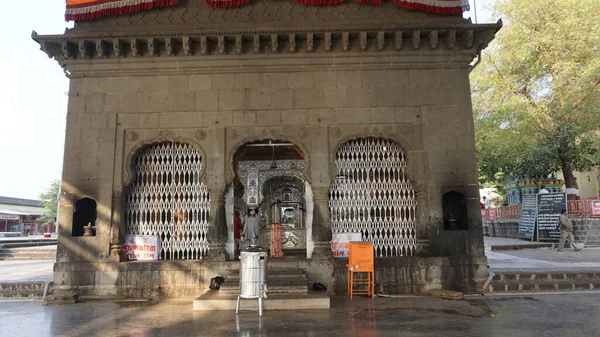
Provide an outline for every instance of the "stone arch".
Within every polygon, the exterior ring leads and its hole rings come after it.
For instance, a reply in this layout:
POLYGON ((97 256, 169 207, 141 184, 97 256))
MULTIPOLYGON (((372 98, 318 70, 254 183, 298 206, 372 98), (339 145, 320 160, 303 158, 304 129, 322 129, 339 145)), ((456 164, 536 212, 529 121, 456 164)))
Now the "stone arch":
MULTIPOLYGON (((207 157, 206 153, 200 144, 192 139, 172 135, 171 133, 165 133, 159 137, 149 138, 135 144, 127 154, 124 162, 125 168, 123 176, 123 186, 126 188, 131 185, 135 176, 133 167, 136 156, 147 148, 159 143, 170 142, 188 144, 201 154, 201 157, 205 162, 207 157)), ((206 169, 207 165, 202 165, 200 176, 202 181, 206 181, 206 169)))
POLYGON ((333 233, 347 233, 360 232, 364 240, 374 242, 376 257, 410 256, 416 252, 417 244, 416 222, 417 218, 417 196, 406 174, 406 160, 404 151, 395 140, 384 138, 366 137, 347 140, 336 151, 334 164, 336 168, 336 175, 331 184, 329 196, 329 207, 333 233))
POLYGON ((262 135, 254 135, 242 138, 237 142, 232 144, 228 151, 226 170, 227 170, 226 177, 226 181, 230 182, 234 180, 236 175, 235 168, 235 159, 236 155, 241 148, 248 144, 254 143, 262 141, 273 140, 292 143, 300 149, 304 155, 305 166, 303 172, 302 179, 310 182, 310 164, 309 151, 305 144, 296 137, 293 136, 276 134, 272 132, 269 136, 268 134, 262 135))
POLYGON ((335 163, 335 158, 337 153, 341 146, 352 140, 356 139, 373 138, 388 139, 395 142, 398 147, 402 150, 406 160, 406 167, 405 172, 412 186, 416 186, 417 169, 414 156, 414 150, 408 141, 395 134, 389 134, 378 130, 376 131, 368 131, 347 134, 339 138, 335 138, 335 142, 331 142, 329 161, 329 166, 330 170, 329 172, 331 181, 333 181, 337 175, 335 163))
POLYGON ((208 231, 210 207, 210 197, 208 189, 201 175, 206 165, 203 153, 191 144, 173 139, 165 139, 139 148, 133 156, 129 157, 132 174, 128 188, 124 190, 124 208, 123 216, 124 230, 125 234, 159 236, 161 244, 160 258, 168 260, 185 259, 202 259, 208 252, 208 231))

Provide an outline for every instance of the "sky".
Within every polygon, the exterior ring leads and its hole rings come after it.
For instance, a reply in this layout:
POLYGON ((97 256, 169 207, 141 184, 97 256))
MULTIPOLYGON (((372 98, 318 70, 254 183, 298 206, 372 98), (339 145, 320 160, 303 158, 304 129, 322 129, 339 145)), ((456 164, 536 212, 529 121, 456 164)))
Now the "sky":
MULTIPOLYGON (((64 0, 46 0, 12 1, 4 0, 2 6, 0 21, 0 31, 5 32, 2 43, 4 50, 0 54, 0 196, 35 199, 48 188, 53 180, 61 178, 69 82, 56 62, 45 55, 31 38, 32 29, 41 34, 60 34, 73 25, 64 22, 64 0)), ((491 22, 491 5, 497 0, 471 0, 471 11, 464 14, 476 23, 474 7, 477 7, 477 23, 491 22)))
POLYGON ((40 193, 50 186, 51 181, 61 177, 67 100, 68 80, 57 63, 45 55, 31 38, 32 29, 41 34, 58 34, 63 33, 68 24, 64 22, 64 0, 40 0, 22 1, 2 1, 2 11, 0 15, 0 31, 4 31, 0 57, 0 196, 5 196, 36 199, 40 193))

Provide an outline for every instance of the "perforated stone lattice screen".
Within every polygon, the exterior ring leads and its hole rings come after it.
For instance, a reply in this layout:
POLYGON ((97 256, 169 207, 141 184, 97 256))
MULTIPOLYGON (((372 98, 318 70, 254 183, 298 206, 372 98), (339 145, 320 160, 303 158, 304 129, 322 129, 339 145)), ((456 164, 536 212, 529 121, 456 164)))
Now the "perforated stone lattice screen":
POLYGON ((334 233, 362 232, 363 239, 374 243, 376 257, 410 256, 415 252, 417 244, 415 219, 416 215, 416 197, 409 180, 405 175, 406 161, 404 153, 396 143, 387 139, 366 138, 351 140, 342 145, 336 154, 335 161, 337 176, 330 189, 329 202, 332 229, 334 233))
POLYGON ((200 181, 200 174, 202 167, 202 158, 200 153, 190 145, 176 142, 165 142, 154 144, 146 148, 135 158, 134 167, 135 180, 126 201, 126 234, 143 235, 158 235, 161 240, 161 251, 160 258, 165 260, 186 259, 201 259, 208 251, 207 233, 209 214, 209 193, 206 185, 200 181))

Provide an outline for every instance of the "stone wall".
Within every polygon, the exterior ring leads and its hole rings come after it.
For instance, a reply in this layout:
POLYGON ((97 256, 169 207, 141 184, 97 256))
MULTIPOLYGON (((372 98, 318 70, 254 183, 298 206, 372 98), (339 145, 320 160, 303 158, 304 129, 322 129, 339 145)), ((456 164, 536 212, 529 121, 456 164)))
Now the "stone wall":
POLYGON ((509 238, 518 239, 518 220, 497 220, 495 221, 484 221, 483 224, 484 236, 499 237, 505 238, 509 238))
POLYGON ((501 25, 474 25, 458 16, 436 16, 403 9, 389 1, 382 6, 363 6, 352 1, 323 10, 287 1, 256 0, 251 5, 229 10, 210 9, 201 1, 184 1, 178 6, 82 23, 62 36, 33 36, 47 54, 56 58, 71 79, 69 94, 55 284, 59 287, 81 289, 90 294, 101 292, 117 296, 145 296, 159 285, 165 296, 191 295, 228 266, 225 256, 226 227, 224 197, 235 177, 233 158, 240 147, 249 142, 273 139, 294 143, 307 157, 302 179, 310 185, 314 198, 312 237, 315 249, 306 271, 310 280, 321 281, 331 288, 344 289, 343 279, 331 280, 334 269, 328 242, 331 235, 327 195, 336 176, 335 155, 340 146, 351 139, 371 137, 395 140, 406 156, 406 175, 416 195, 416 224, 417 250, 414 257, 378 261, 381 285, 390 292, 407 292, 409 288, 419 293, 440 286, 469 291, 478 287, 485 268, 477 170, 468 68, 473 59, 491 40, 501 25), (131 167, 136 154, 148 145, 168 141, 186 142, 202 153, 203 166, 199 176, 210 192, 210 213, 207 234, 210 255, 201 261, 123 262, 119 254, 125 232, 125 201, 136 174, 131 167), (72 237, 71 232, 75 201, 87 197, 97 201, 96 237, 72 237), (451 191, 463 194, 467 225, 460 231, 444 231, 442 196, 451 191))
MULTIPOLYGON (((376 291, 389 294, 420 294, 427 295, 431 289, 446 289, 470 293, 479 291, 488 275, 487 260, 486 256, 479 256, 461 255, 463 256, 420 258, 415 257, 391 258, 383 258, 375 260, 375 271, 376 291)), ((335 286, 335 294, 347 294, 347 267, 348 259, 336 259, 334 276, 336 281, 335 286)))
MULTIPOLYGON (((574 229, 573 234, 577 242, 582 242, 586 244, 586 246, 600 246, 600 218, 572 218, 574 229)), ((487 221, 483 222, 484 232, 485 236, 509 238, 518 238, 518 228, 519 224, 518 220, 505 220, 501 221, 487 221)))

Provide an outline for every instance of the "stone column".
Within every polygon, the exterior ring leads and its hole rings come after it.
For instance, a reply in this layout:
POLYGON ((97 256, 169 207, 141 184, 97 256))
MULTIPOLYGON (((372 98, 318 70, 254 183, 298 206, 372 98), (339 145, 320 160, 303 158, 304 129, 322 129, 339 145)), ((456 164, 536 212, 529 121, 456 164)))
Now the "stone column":
POLYGON ((125 193, 120 191, 113 191, 112 200, 112 207, 110 225, 110 254, 109 258, 111 261, 118 262, 122 261, 122 246, 126 232, 125 227, 125 217, 120 216, 125 212, 125 193))
POLYGON ((312 236, 314 244, 314 248, 312 256, 312 260, 327 259, 332 259, 333 257, 330 247, 331 235, 331 227, 328 203, 328 197, 329 189, 324 187, 313 188, 314 202, 312 236))
POLYGON ((226 251, 225 246, 227 238, 226 230, 227 230, 225 215, 225 201, 224 194, 222 189, 209 189, 210 197, 209 223, 207 233, 207 237, 209 248, 207 256, 207 260, 214 261, 226 261, 226 251))
POLYGON ((428 191, 426 182, 416 182, 413 186, 415 193, 417 203, 416 220, 416 227, 417 249, 415 255, 420 256, 427 256, 430 251, 430 237, 432 230, 432 226, 430 222, 429 215, 428 191))
POLYGON ((74 203, 75 205, 75 197, 73 193, 68 192, 63 183, 63 188, 60 197, 60 211, 59 218, 57 254, 56 263, 64 262, 68 262, 72 253, 70 249, 74 246, 72 243, 72 230, 73 214, 75 210, 74 203))

